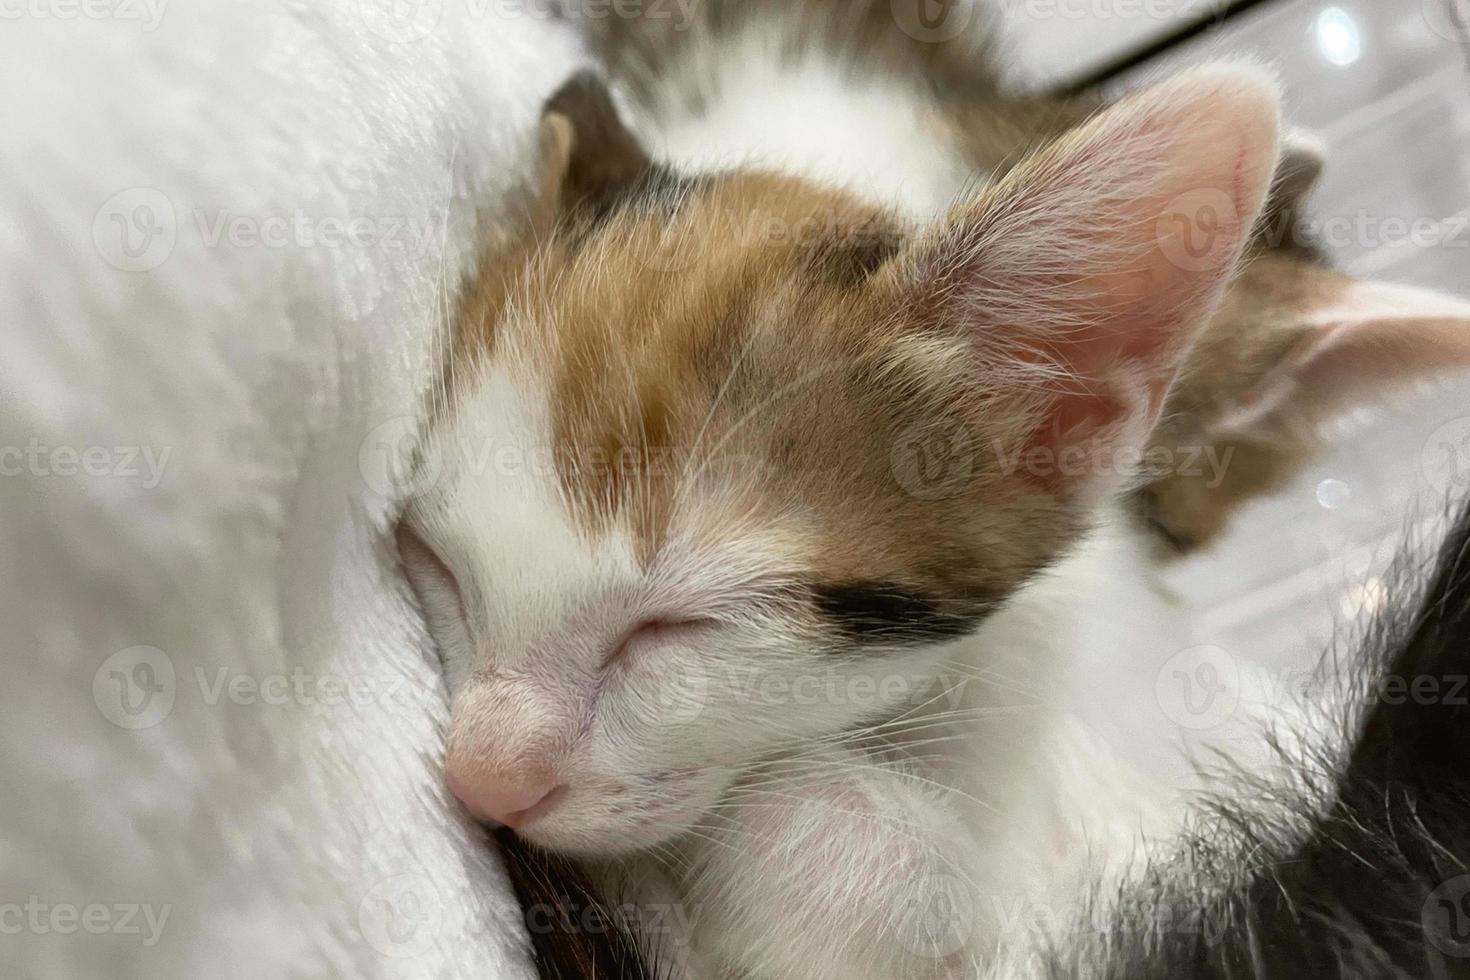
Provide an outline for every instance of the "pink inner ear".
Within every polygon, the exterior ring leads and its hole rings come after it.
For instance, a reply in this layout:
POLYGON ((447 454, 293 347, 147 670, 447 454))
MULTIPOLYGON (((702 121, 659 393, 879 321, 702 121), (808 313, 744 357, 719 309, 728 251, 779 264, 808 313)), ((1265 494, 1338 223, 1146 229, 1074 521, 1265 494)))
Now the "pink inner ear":
POLYGON ((1366 399, 1384 388, 1470 367, 1470 302, 1433 292, 1387 283, 1351 282, 1327 304, 1309 313, 1302 323, 1310 332, 1285 361, 1273 368, 1223 424, 1233 429, 1245 428, 1278 411, 1295 408, 1318 421, 1366 399))
POLYGON ((1278 113, 1273 83, 1251 69, 1223 67, 1192 72, 1118 104, 1063 142, 1023 165, 950 223, 914 264, 926 289, 936 289, 948 316, 972 324, 980 362, 991 385, 1011 384, 1034 421, 1022 448, 1075 461, 1064 470, 1051 470, 1043 482, 1057 492, 1091 483, 1114 468, 1089 463, 1142 443, 1159 413, 1180 364, 1228 281, 1262 204, 1276 162, 1278 113), (1019 379, 1006 376, 1008 366, 1018 369, 1019 379))
MULTIPOLYGON (((1147 300, 1134 302, 1118 322, 1105 321, 1091 335, 1066 346, 1062 360, 1081 379, 1091 379, 1091 384, 1080 384, 1057 399, 1053 428, 1061 434, 1091 425, 1100 429, 1118 422, 1130 409, 1141 413, 1144 426, 1153 426, 1194 334, 1191 310, 1205 309, 1208 298, 1188 295, 1188 290, 1174 286, 1177 308, 1165 314, 1149 310, 1147 300)), ((1214 290, 1216 280, 1198 284, 1207 297, 1214 290)))
MULTIPOLYGON (((1088 482, 1088 475, 1114 473, 1113 456, 1120 448, 1141 445, 1157 420, 1184 357, 1234 263, 1234 249, 1228 246, 1220 263, 1197 273, 1176 268, 1157 248, 1144 255, 1142 268, 1093 278, 1087 289, 1102 313, 1051 347, 1051 352, 1068 376, 1052 382, 1052 396, 1042 419, 1027 442, 1026 452, 1043 451, 1051 460, 1071 459, 1071 464, 1030 474, 1034 484, 1051 493, 1065 492, 1069 485, 1088 482)), ((1243 226, 1233 230, 1243 236, 1243 226)))

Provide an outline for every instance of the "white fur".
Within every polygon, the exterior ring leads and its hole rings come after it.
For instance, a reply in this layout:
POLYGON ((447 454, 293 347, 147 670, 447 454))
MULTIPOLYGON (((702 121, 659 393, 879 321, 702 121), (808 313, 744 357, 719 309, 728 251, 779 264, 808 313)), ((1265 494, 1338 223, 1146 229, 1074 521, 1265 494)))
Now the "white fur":
POLYGON ((462 576, 463 584, 476 586, 472 598, 483 647, 465 658, 446 656, 450 692, 458 692, 468 679, 463 666, 492 654, 483 628, 494 627, 495 664, 502 670, 527 670, 525 650, 577 613, 577 604, 592 591, 627 580, 636 566, 627 536, 608 536, 592 549, 567 521, 551 449, 549 410, 536 369, 519 365, 510 371, 503 364, 481 376, 466 401, 454 414, 454 426, 437 436, 424 457, 430 463, 421 472, 434 481, 419 509, 454 524, 427 522, 432 545, 453 544, 453 553, 443 555, 453 567, 475 562, 475 577, 462 576))
POLYGON ((564 498, 550 456, 549 393, 534 353, 518 349, 515 338, 544 329, 512 315, 494 361, 471 386, 471 394, 427 447, 422 473, 432 480, 410 512, 415 529, 453 571, 465 597, 470 629, 425 569, 409 568, 427 602, 454 696, 449 735, 451 764, 491 786, 551 771, 570 788, 559 806, 524 831, 539 844, 600 856, 657 845, 689 828, 750 761, 892 713, 931 681, 942 650, 874 651, 867 657, 829 660, 810 648, 809 638, 761 604, 790 584, 788 542, 804 533, 799 513, 766 527, 744 526, 739 512, 760 483, 755 471, 727 482, 691 478, 674 516, 674 533, 646 574, 632 558, 633 528, 624 523, 593 539, 576 528, 574 503, 564 498), (661 619, 711 621, 633 649, 617 666, 603 667, 607 658, 640 622, 661 619), (826 698, 828 688, 856 688, 874 693, 848 701, 826 698))
POLYGON ((1151 854, 1166 853, 1200 793, 1213 788, 1206 774, 1219 751, 1250 772, 1274 760, 1265 727, 1306 712, 1258 670, 1239 663, 1228 684, 1233 709, 1199 730, 1182 726, 1157 691, 1181 653, 1206 641, 1184 608, 1158 590, 1148 558, 1148 541, 1119 514, 965 641, 950 645, 933 694, 906 723, 885 729, 901 746, 930 747, 929 759, 880 758, 854 744, 822 739, 742 778, 703 829, 714 844, 688 844, 684 901, 699 914, 692 932, 664 941, 738 964, 760 977, 790 978, 1015 976, 995 960, 1073 927, 1080 895, 1106 894, 1151 854))
POLYGON ((668 69, 667 98, 633 119, 655 153, 683 171, 698 173, 753 166, 812 176, 841 187, 873 203, 894 207, 913 220, 931 220, 952 203, 958 190, 975 177, 955 149, 940 139, 940 123, 921 81, 844 71, 836 57, 816 47, 789 61, 774 53, 784 44, 780 20, 756 20, 736 35, 712 41, 701 34, 668 69), (704 100, 699 111, 689 109, 689 93, 700 93, 704 100))
MULTIPOLYGON (((387 441, 414 430, 434 368, 437 333, 479 243, 496 225, 529 155, 539 103, 578 58, 570 38, 535 20, 474 20, 460 4, 426 5, 441 14, 429 36, 397 44, 366 28, 372 3, 170 3, 152 32, 122 18, 23 16, 0 29, 7 150, 0 162, 1 445, 170 449, 158 487, 122 472, 67 477, 65 455, 0 479, 0 607, 10 691, 0 724, 0 904, 40 902, 41 926, 0 933, 0 974, 9 977, 529 977, 519 917, 492 850, 440 787, 445 698, 431 646, 397 570, 387 530, 399 490, 371 482, 387 441), (115 193, 153 187, 175 208, 177 242, 157 268, 125 273, 106 263, 93 240, 94 216, 115 193), (404 247, 208 242, 222 213, 259 224, 301 212, 310 219, 435 218, 404 247), (108 721, 108 657, 141 644, 155 647, 172 662, 175 702, 167 716, 138 731, 108 721), (100 932, 78 916, 91 903, 168 909, 153 944, 142 913, 100 932), (367 700, 333 702, 325 681, 356 684, 367 700), (291 692, 296 669, 309 680, 306 699, 291 692)), ((142 194, 116 212, 130 221, 142 194)))

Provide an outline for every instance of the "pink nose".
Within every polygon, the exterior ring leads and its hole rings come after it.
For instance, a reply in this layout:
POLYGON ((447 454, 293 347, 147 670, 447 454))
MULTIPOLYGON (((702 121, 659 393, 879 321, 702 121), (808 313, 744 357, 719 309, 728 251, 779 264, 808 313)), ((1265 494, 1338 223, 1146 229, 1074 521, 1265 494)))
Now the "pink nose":
POLYGON ((461 779, 451 772, 445 777, 450 789, 478 818, 491 820, 506 826, 519 829, 548 812, 560 799, 566 787, 549 780, 515 782, 480 776, 471 780, 461 779))

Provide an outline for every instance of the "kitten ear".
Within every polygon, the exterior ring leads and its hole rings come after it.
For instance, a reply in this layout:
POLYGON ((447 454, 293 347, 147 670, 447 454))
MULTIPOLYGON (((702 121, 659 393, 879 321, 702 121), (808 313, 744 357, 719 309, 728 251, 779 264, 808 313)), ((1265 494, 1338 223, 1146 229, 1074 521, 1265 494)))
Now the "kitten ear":
POLYGON ((541 120, 538 132, 538 157, 535 192, 530 211, 531 229, 539 238, 550 232, 562 207, 562 185, 570 164, 575 137, 570 121, 560 113, 545 113, 541 120))
POLYGON ((624 125, 606 87, 594 73, 585 70, 573 76, 545 103, 541 134, 543 180, 553 179, 555 184, 553 199, 561 212, 585 210, 595 217, 604 213, 633 186, 645 179, 654 165, 634 135, 624 125))
POLYGON ((1290 228, 1298 219, 1304 210, 1306 200, 1316 188, 1325 167, 1325 148, 1318 138, 1303 130, 1291 129, 1283 137, 1280 157, 1268 196, 1268 200, 1261 224, 1267 231, 1284 226, 1290 228))
MULTIPOLYGON (((1060 456, 1111 454, 1141 444, 1158 416, 1166 393, 1197 331, 1217 304, 1261 211, 1277 162, 1279 100, 1275 83, 1261 71, 1240 65, 1195 70, 1123 100, 1022 166, 909 246, 888 271, 887 288, 897 289, 907 315, 968 344, 969 382, 976 419, 995 430, 997 415, 1009 416, 999 441, 1060 456)), ((1073 492, 1114 467, 1078 465, 1049 469, 1042 482, 1051 491, 1073 492)))
POLYGON ((1242 503, 1277 489, 1326 443, 1320 426, 1343 412, 1377 400, 1385 391, 1452 371, 1470 369, 1470 302, 1419 289, 1381 283, 1357 282, 1285 253, 1265 253, 1248 266, 1199 346, 1169 405, 1169 422, 1155 432, 1148 452, 1166 460, 1196 460, 1190 466, 1159 474, 1136 498, 1142 517, 1180 552, 1209 543, 1221 533, 1242 503))
POLYGON ((1331 286, 1321 289, 1314 305, 1298 315, 1292 325, 1300 337, 1220 421, 1220 429, 1240 433, 1281 412, 1293 412, 1309 422, 1318 422, 1370 399, 1391 387, 1470 367, 1470 301, 1416 288, 1380 282, 1360 282, 1332 276, 1331 286))

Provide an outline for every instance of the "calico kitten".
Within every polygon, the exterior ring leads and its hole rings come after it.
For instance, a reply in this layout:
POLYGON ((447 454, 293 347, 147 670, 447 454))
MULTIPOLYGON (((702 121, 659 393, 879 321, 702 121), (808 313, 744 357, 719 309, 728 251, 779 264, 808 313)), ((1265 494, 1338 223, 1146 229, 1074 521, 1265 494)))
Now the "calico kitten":
MULTIPOLYGON (((982 673, 989 658, 968 639, 1021 586, 1067 551, 1126 481, 1111 457, 1142 446, 1187 349, 1233 272, 1276 165, 1276 102, 1269 80, 1249 68, 1205 69, 1123 101, 926 225, 818 181, 754 169, 679 177, 641 157, 585 80, 552 101, 545 155, 562 217, 488 306, 466 308, 451 401, 424 449, 440 479, 406 515, 405 554, 445 659, 454 698, 446 764, 451 787, 476 813, 514 827, 532 843, 586 858, 630 857, 713 837, 709 851, 672 857, 693 874, 670 885, 683 902, 704 908, 689 946, 731 971, 773 976, 910 976, 968 970, 986 939, 936 957, 918 941, 873 941, 850 918, 852 901, 880 911, 925 903, 945 874, 972 881, 987 864, 982 813, 920 761, 926 710, 947 662, 982 673), (752 908, 841 911, 820 973, 749 943, 752 908), (749 846, 848 812, 829 832, 848 844, 844 901, 776 849, 760 860, 749 846), (1174 256, 1179 201, 1201 192, 1225 203, 1225 223, 1207 253, 1184 263, 1174 256), (939 437, 967 459, 936 483, 912 446, 939 437), (720 861, 736 852, 750 868, 784 861, 787 875, 742 875, 720 861), (810 801, 786 812, 761 809, 774 789, 810 801), (490 451, 515 450, 528 466, 477 465, 490 451)), ((1027 785, 1029 772, 994 774, 1027 785)))
POLYGON ((1029 688, 1065 673, 1079 635, 1047 636, 1079 589, 1097 593, 1127 544, 1088 532, 1130 486, 1129 460, 1146 447, 1176 376, 1234 274, 1277 164, 1272 86, 1249 68, 1205 69, 1133 97, 988 168, 974 159, 976 106, 935 105, 925 85, 864 86, 826 79, 799 59, 796 73, 815 106, 746 134, 752 92, 642 119, 660 153, 648 154, 592 79, 577 79, 552 101, 542 133, 543 179, 526 240, 490 257, 465 301, 442 405, 424 452, 439 481, 409 509, 401 535, 406 561, 443 654, 454 699, 447 765, 451 786, 473 811, 517 829, 523 839, 569 855, 641 904, 700 910, 664 950, 683 976, 975 976, 1005 937, 997 906, 971 909, 963 936, 935 936, 911 912, 965 897, 1048 904, 1095 873, 1088 847, 1128 857, 1140 824, 1167 829, 1170 795, 1080 738, 1063 698, 1010 712, 1002 740, 976 739, 973 722, 999 715, 997 664, 1019 660, 1029 688))

